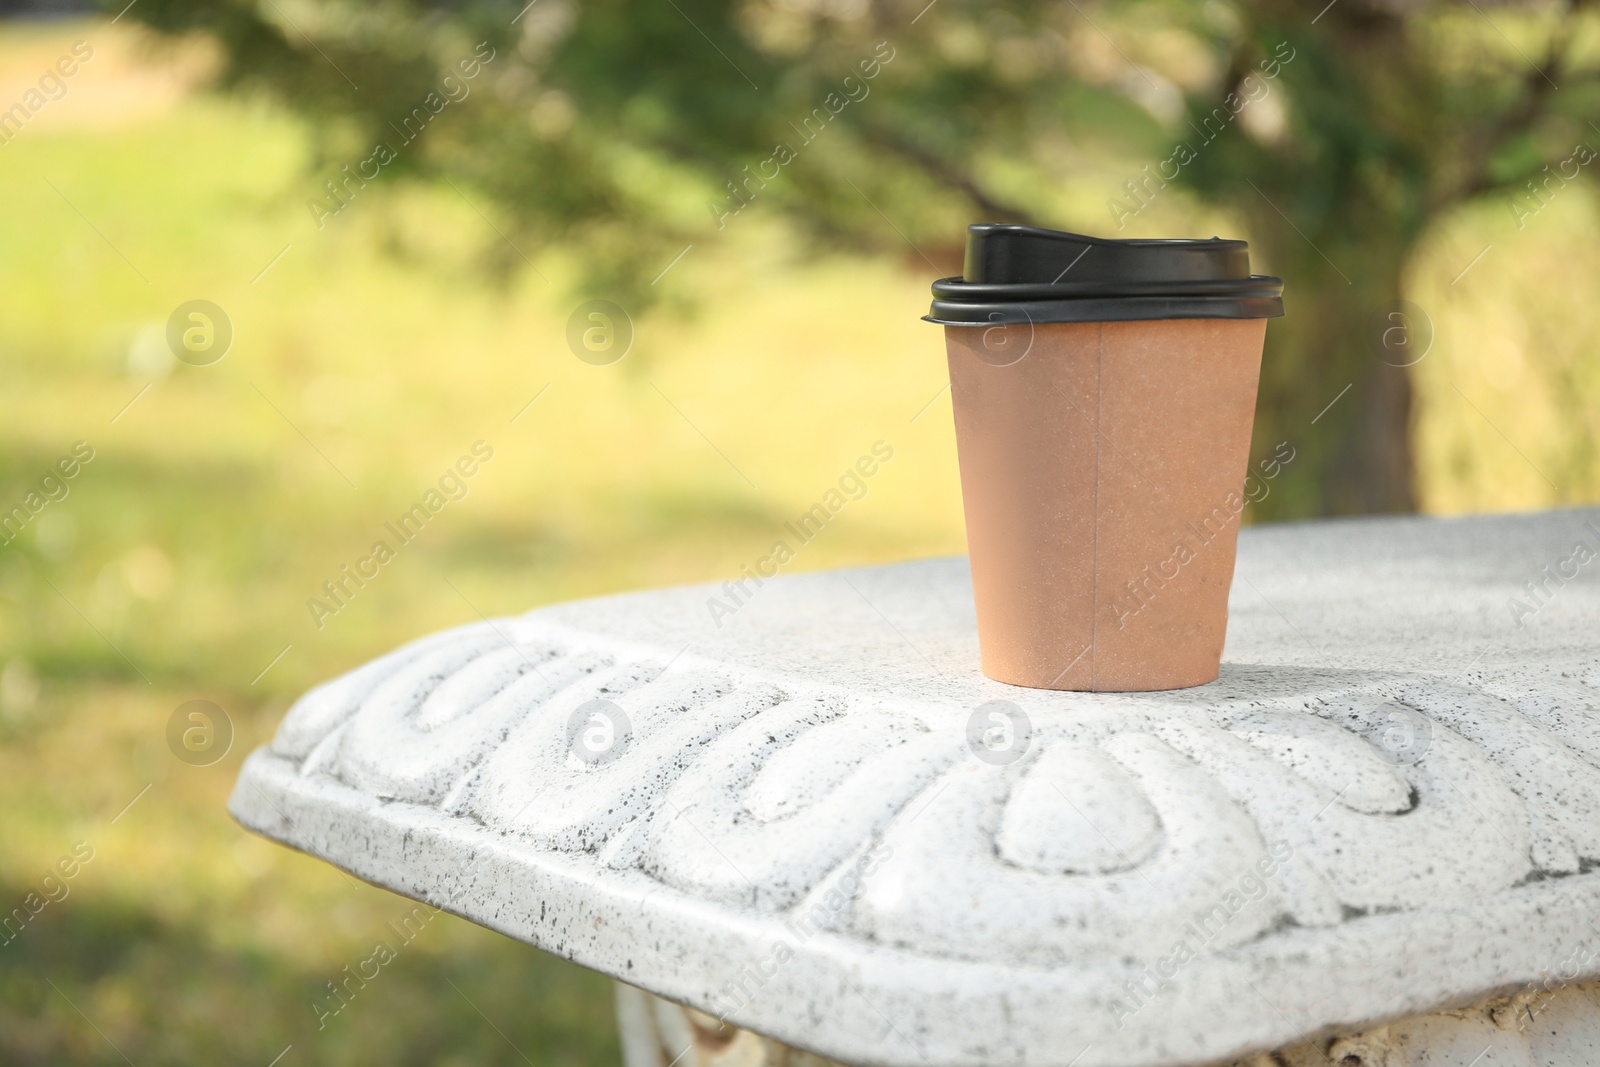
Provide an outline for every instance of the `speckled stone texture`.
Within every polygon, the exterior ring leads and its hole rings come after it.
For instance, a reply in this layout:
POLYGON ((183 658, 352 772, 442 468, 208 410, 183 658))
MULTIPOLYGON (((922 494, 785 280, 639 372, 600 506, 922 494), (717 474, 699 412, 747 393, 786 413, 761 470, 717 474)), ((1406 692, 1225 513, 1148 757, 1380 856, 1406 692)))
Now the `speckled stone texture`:
MULTIPOLYGON (((1558 981, 1545 988, 1486 1000, 1472 1006, 1413 1017, 1356 1034, 1333 1035, 1235 1061, 1230 1067, 1591 1067, 1600 1062, 1600 984, 1563 984, 1558 981)), ((709 1016, 616 983, 616 1011, 625 1067, 839 1067, 834 1063, 746 1031, 730 1027, 709 1016)))
POLYGON ((1015 689, 979 673, 967 564, 958 558, 775 579, 736 591, 697 586, 568 604, 426 637, 305 695, 246 765, 230 807, 243 824, 357 874, 741 1027, 843 1063, 938 1067, 1191 1064, 1234 1059, 1506 995, 1564 989, 1600 965, 1600 601, 1600 510, 1454 520, 1362 520, 1248 529, 1241 536, 1222 677, 1202 687, 1166 693, 1094 694, 1015 689))

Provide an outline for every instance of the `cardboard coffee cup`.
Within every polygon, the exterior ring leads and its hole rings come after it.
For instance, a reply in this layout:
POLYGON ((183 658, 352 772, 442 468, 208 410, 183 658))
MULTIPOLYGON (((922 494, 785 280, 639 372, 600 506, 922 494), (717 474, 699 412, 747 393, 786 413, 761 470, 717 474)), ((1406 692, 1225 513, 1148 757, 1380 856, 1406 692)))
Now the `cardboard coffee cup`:
POLYGON ((1220 240, 1109 240, 1020 226, 986 224, 969 227, 964 277, 936 282, 929 321, 944 324, 983 672, 997 681, 1036 688, 1096 691, 1143 691, 1195 686, 1217 678, 1224 639, 1266 319, 1282 315, 1281 280, 1250 275, 1245 242, 1220 240))

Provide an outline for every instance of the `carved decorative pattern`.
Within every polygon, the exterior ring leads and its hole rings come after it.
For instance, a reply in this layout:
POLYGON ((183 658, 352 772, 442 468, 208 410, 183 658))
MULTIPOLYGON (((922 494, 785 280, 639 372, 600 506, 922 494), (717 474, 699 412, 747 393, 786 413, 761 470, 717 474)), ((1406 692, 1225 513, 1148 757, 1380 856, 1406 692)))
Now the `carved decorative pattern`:
MULTIPOLYGON (((967 959, 1044 962, 1163 953, 1203 913, 1279 849, 1293 854, 1262 890, 1268 903, 1244 910, 1212 949, 1251 940, 1287 919, 1302 927, 1339 923, 1346 914, 1474 902, 1531 878, 1574 873, 1585 858, 1600 860, 1600 779, 1582 719, 1557 732, 1506 670, 1492 689, 1410 678, 1338 691, 1158 717, 1154 707, 1124 723, 1035 722, 1028 753, 1009 767, 984 766, 969 752, 963 709, 919 708, 766 678, 700 660, 621 648, 527 618, 466 627, 417 643, 308 694, 290 712, 271 751, 367 795, 439 808, 543 849, 600 854, 608 867, 633 867, 698 898, 774 911, 792 907, 859 849, 882 843, 891 855, 866 881, 845 924, 856 936, 967 959), (582 704, 607 699, 626 711, 633 734, 619 757, 599 765, 576 758, 567 723, 582 704), (1403 764, 1384 734, 1420 723, 1430 736, 1403 764)), ((1591 704, 1597 697, 1579 682, 1567 689, 1591 704)))

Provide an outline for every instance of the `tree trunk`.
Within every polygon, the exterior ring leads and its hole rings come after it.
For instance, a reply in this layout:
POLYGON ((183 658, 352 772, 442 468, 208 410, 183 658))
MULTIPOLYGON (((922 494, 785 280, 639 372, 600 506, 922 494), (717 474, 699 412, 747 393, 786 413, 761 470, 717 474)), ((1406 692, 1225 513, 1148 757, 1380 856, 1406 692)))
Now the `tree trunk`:
POLYGON ((1412 245, 1404 239, 1318 237, 1316 247, 1266 205, 1251 221, 1261 249, 1261 268, 1283 276, 1285 316, 1268 324, 1252 456, 1269 455, 1280 441, 1291 444, 1295 457, 1271 484, 1271 493, 1254 508, 1257 521, 1319 516, 1413 511, 1416 503, 1411 432, 1412 392, 1408 365, 1425 356, 1434 332, 1425 312, 1401 301, 1401 276, 1412 245))

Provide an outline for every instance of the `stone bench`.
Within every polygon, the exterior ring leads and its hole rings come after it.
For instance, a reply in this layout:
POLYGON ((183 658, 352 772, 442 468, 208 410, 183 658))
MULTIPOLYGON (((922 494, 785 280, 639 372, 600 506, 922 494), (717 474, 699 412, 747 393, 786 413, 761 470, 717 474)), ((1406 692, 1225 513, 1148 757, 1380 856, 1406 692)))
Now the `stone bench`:
POLYGON ((1133 1067, 1220 1062, 1363 1065, 1600 1063, 1600 998, 1582 982, 1600 970, 1600 564, 1600 510, 1524 516, 1332 521, 1244 530, 1221 679, 1199 689, 1139 694, 1083 694, 1011 688, 979 674, 968 572, 961 558, 786 577, 738 586, 735 612, 709 608, 736 595, 722 586, 668 589, 565 604, 425 637, 308 693, 290 711, 272 743, 249 756, 230 807, 242 824, 393 890, 615 977, 628 1066, 839 1063, 901 1067, 1133 1067))

